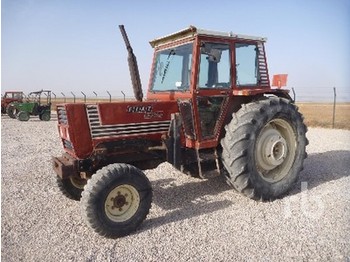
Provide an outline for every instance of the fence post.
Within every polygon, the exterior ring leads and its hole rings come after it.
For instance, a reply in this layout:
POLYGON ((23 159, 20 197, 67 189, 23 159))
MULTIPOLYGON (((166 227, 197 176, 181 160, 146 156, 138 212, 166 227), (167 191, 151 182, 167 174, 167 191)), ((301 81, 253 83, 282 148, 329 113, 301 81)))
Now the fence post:
POLYGON ((295 92, 294 87, 292 87, 293 97, 293 102, 297 101, 296 100, 296 96, 295 92))
POLYGON ((122 90, 121 92, 123 95, 124 101, 125 103, 125 94, 122 90))
POLYGON ((335 126, 335 115, 336 101, 336 87, 333 87, 334 95, 333 110, 333 115, 332 128, 336 127, 335 126))
POLYGON ((53 91, 52 94, 54 97, 56 103, 56 95, 53 91))
POLYGON ((66 97, 64 93, 62 91, 61 93, 64 98, 64 103, 66 103, 66 97))
POLYGON ((109 102, 111 102, 111 95, 109 91, 105 91, 108 93, 109 97, 109 102))
POLYGON ((84 103, 86 103, 86 97, 85 93, 81 91, 82 95, 83 93, 84 99, 84 103))
POLYGON ((76 101, 75 94, 72 92, 71 93, 73 96, 73 100, 75 104, 76 101))

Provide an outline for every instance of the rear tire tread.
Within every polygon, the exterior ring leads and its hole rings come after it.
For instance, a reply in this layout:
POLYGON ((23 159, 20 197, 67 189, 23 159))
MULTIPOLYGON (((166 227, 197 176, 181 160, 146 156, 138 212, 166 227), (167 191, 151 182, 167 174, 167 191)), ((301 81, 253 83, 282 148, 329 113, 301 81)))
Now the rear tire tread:
MULTIPOLYGON (((225 137, 221 140, 222 150, 222 161, 227 172, 226 177, 236 190, 250 198, 268 200, 278 197, 262 185, 255 183, 253 186, 251 174, 253 172, 252 161, 252 152, 259 129, 265 125, 265 123, 272 119, 280 112, 284 112, 284 114, 290 114, 290 119, 296 131, 299 146, 296 150, 295 162, 300 157, 299 161, 301 165, 294 166, 294 162, 292 168, 295 168, 294 173, 299 173, 302 168, 302 164, 307 155, 305 151, 305 146, 309 143, 305 136, 307 128, 303 123, 302 116, 297 110, 296 106, 286 99, 282 98, 270 97, 272 98, 257 101, 243 105, 239 111, 233 114, 233 120, 225 127, 226 133, 225 137)), ((281 188, 277 190, 281 196, 286 190, 281 188)), ((295 182, 297 175, 292 181, 295 182)))

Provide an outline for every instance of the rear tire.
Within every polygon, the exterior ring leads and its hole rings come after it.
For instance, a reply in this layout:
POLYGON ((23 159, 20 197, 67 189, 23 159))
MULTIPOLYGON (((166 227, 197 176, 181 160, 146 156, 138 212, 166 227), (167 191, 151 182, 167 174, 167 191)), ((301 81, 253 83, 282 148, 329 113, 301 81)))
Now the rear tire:
POLYGON ((11 104, 9 104, 6 109, 6 113, 7 113, 9 117, 14 119, 16 118, 17 110, 15 106, 11 104))
POLYGON ((226 135, 221 141, 222 149, 222 161, 227 171, 225 174, 229 183, 236 189, 243 194, 253 199, 272 200, 282 195, 288 191, 296 180, 299 173, 303 167, 303 162, 306 157, 305 147, 308 143, 305 134, 307 130, 302 117, 294 104, 291 104, 289 100, 283 98, 271 97, 272 98, 257 101, 244 105, 238 112, 233 114, 233 120, 225 127, 226 135))
POLYGON ((124 236, 136 230, 146 217, 151 206, 152 198, 152 189, 149 181, 142 171, 135 167, 127 164, 111 164, 99 170, 88 182, 83 191, 81 201, 82 215, 89 226, 97 233, 103 236, 114 238, 124 236))
POLYGON ((51 117, 50 114, 50 112, 45 112, 39 115, 39 119, 42 121, 49 121, 51 117))
POLYGON ((28 112, 24 111, 20 111, 16 116, 16 118, 20 121, 28 121, 30 118, 30 116, 28 112))
POLYGON ((58 187, 63 194, 70 199, 76 200, 80 200, 81 196, 82 193, 86 184, 86 180, 73 177, 67 178, 69 179, 62 179, 59 177, 57 177, 57 183, 58 187))

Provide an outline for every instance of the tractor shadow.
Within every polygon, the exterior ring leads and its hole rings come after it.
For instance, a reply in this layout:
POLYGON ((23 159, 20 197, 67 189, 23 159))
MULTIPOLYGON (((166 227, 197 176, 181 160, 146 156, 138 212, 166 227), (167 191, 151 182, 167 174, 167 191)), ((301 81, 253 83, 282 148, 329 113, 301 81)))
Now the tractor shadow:
POLYGON ((231 206, 234 203, 228 199, 216 201, 209 196, 214 196, 228 190, 235 190, 226 184, 222 176, 212 178, 188 183, 180 185, 175 185, 176 179, 171 178, 152 181, 152 186, 154 190, 153 195, 153 203, 163 210, 167 211, 165 215, 145 220, 142 230, 146 230, 170 223, 187 219, 211 213, 231 206))
MULTIPOLYGON (((219 176, 205 180, 200 180, 180 185, 176 185, 176 178, 171 178, 152 181, 152 185, 154 189, 154 204, 166 211, 166 214, 145 220, 144 224, 141 231, 147 230, 167 224, 215 212, 226 208, 230 206, 235 202, 240 201, 239 197, 246 198, 237 192, 237 198, 233 199, 229 198, 216 201, 212 199, 218 194, 234 189, 226 184, 223 177, 219 176)), ((285 194, 279 199, 301 193, 301 183, 306 181, 308 190, 315 188, 325 183, 340 179, 349 176, 350 164, 350 151, 342 150, 337 151, 330 151, 322 153, 310 154, 304 162, 304 168, 292 190, 285 194)))
POLYGON ((304 162, 304 170, 300 174, 298 179, 292 190, 286 195, 293 195, 301 193, 301 183, 307 182, 307 189, 310 190, 319 186, 325 183, 340 179, 344 177, 350 176, 350 151, 344 150, 337 150, 333 151, 329 151, 322 153, 310 154, 304 162))

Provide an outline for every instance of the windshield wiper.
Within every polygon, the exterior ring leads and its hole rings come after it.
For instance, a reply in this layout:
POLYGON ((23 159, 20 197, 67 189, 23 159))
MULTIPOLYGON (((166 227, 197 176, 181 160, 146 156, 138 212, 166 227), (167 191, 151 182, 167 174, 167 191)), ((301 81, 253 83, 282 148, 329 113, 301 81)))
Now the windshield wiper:
POLYGON ((161 83, 163 83, 169 67, 171 61, 170 58, 173 55, 175 55, 175 50, 173 49, 171 49, 169 53, 167 58, 167 62, 165 66, 162 78, 161 83))

